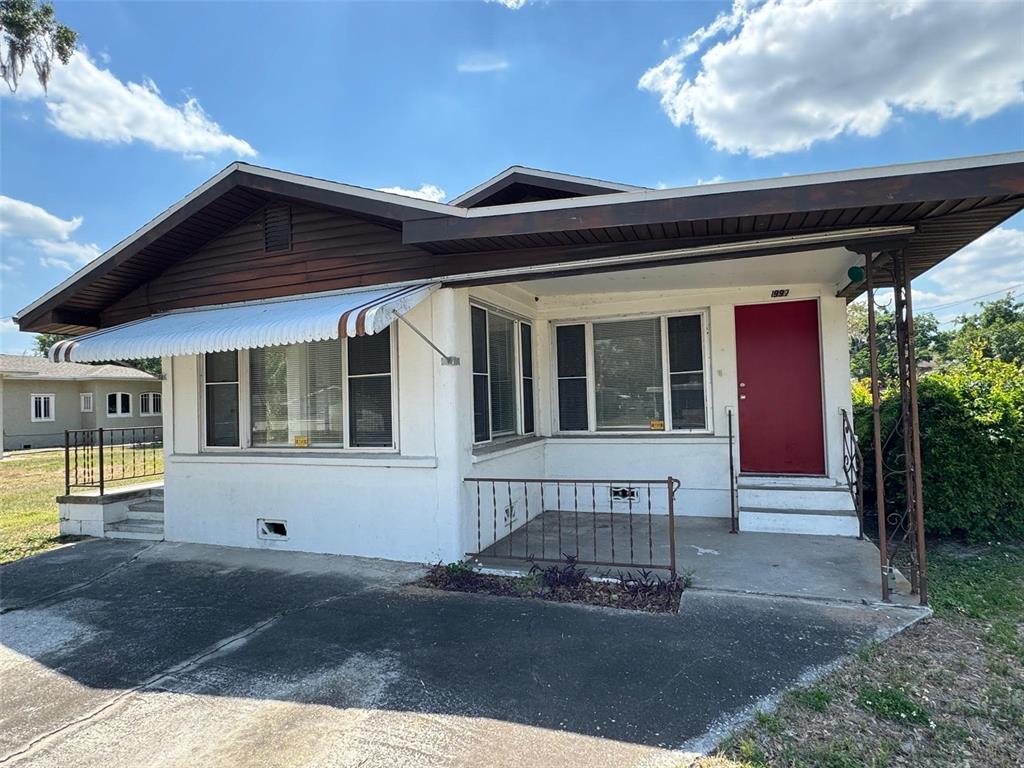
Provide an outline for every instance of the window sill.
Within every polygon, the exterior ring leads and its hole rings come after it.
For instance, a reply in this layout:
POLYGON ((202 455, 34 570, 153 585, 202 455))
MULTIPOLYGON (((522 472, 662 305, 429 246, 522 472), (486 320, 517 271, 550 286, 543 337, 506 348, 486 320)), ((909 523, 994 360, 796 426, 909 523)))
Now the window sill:
POLYGON ((475 446, 472 451, 472 462, 476 463, 529 449, 543 443, 545 438, 538 435, 529 435, 525 436, 515 436, 503 438, 492 442, 475 446))
POLYGON ((579 441, 618 442, 626 443, 647 442, 653 443, 670 442, 728 442, 728 437, 710 432, 665 432, 637 433, 590 432, 586 433, 559 433, 551 436, 547 440, 568 442, 579 441))
POLYGON ((438 464, 435 456, 403 456, 393 453, 356 453, 292 451, 283 452, 263 451, 243 451, 222 449, 199 454, 172 454, 168 459, 171 464, 213 464, 250 465, 254 464, 298 466, 342 466, 383 468, 387 467, 406 468, 435 468, 438 464))

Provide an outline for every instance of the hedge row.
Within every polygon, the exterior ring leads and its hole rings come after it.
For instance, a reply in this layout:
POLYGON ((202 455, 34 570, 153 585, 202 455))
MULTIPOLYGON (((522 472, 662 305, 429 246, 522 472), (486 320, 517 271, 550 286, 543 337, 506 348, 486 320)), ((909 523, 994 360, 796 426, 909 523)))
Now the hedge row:
MULTIPOLYGON (((918 391, 926 530, 929 534, 961 536, 971 540, 1024 539, 1024 367, 1018 364, 983 358, 979 354, 964 364, 920 377, 918 391)), ((874 506, 874 460, 870 390, 866 382, 855 382, 853 392, 855 425, 866 468, 865 497, 867 506, 874 506)), ((905 501, 901 471, 903 449, 902 436, 897 432, 883 448, 886 468, 886 497, 889 510, 899 509, 905 501)), ((881 415, 883 437, 891 434, 899 419, 899 393, 895 384, 883 389, 881 415)))

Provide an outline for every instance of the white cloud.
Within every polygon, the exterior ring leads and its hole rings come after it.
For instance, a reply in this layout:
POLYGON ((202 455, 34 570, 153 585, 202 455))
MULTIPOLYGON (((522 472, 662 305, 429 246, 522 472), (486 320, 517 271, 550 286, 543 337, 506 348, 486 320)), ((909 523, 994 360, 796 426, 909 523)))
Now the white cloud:
MULTIPOLYGON (((63 219, 31 203, 0 195, 0 236, 21 242, 42 253, 38 262, 43 266, 73 270, 95 258, 100 252, 99 246, 91 243, 82 243, 72 239, 72 235, 82 224, 83 218, 79 216, 68 219, 63 219)), ((11 271, 13 264, 20 265, 21 261, 13 257, 6 257, 2 267, 3 271, 11 271)))
POLYGON ((1020 286, 1024 281, 1024 229, 1002 226, 991 230, 914 281, 914 311, 931 311, 942 321, 973 311, 974 297, 985 297, 979 300, 992 300, 1015 286, 1020 294, 1020 286))
POLYGON ((524 7, 530 0, 484 0, 488 3, 494 3, 502 5, 507 8, 513 10, 518 10, 524 7))
POLYGON ((1024 4, 999 0, 976 0, 972 2, 928 2, 924 0, 879 0, 875 2, 841 2, 837 0, 734 0, 733 8, 682 41, 676 52, 642 75, 638 87, 659 95, 662 108, 676 126, 691 125, 718 149, 757 156, 798 150, 843 134, 875 136, 883 131, 900 111, 933 113, 943 118, 981 119, 1024 100, 1024 66, 1020 33, 1024 20, 1024 4))
POLYGON ((507 70, 510 66, 508 61, 504 58, 493 54, 476 54, 464 58, 457 64, 457 71, 461 73, 477 74, 494 72, 507 70))
POLYGON ((24 76, 16 94, 8 94, 19 100, 45 100, 50 123, 63 133, 74 138, 115 143, 144 142, 156 148, 190 155, 226 152, 241 156, 253 156, 257 153, 249 143, 226 132, 208 116, 196 98, 190 97, 178 105, 167 104, 153 80, 146 79, 143 83, 123 82, 108 69, 100 68, 84 51, 77 51, 66 66, 55 66, 46 94, 35 77, 24 76))
POLYGON ((67 240, 83 221, 82 217, 75 217, 66 220, 52 214, 40 207, 27 202, 0 195, 0 236, 38 238, 54 240, 67 240))
POLYGON ((702 185, 717 184, 722 183, 726 180, 724 176, 720 174, 716 175, 706 179, 702 178, 698 178, 695 185, 702 185))
POLYGON ((442 202, 446 196, 446 192, 438 186, 430 184, 423 184, 417 189, 408 189, 396 186, 396 187, 379 188, 378 191, 402 195, 434 202, 442 202))

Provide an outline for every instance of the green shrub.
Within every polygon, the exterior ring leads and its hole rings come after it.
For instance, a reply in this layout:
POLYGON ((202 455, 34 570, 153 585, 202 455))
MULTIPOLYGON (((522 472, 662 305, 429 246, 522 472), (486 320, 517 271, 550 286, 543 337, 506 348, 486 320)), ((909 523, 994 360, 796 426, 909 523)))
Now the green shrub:
MULTIPOLYGON (((989 359, 977 354, 965 363, 919 377, 918 397, 926 532, 937 535, 958 535, 974 540, 1018 539, 1024 537, 1024 368, 1020 364, 989 359)), ((890 512, 904 507, 902 432, 894 432, 900 421, 899 390, 893 383, 882 391, 880 412, 883 437, 892 436, 883 447, 886 470, 886 500, 890 512)), ((853 392, 856 430, 865 461, 865 499, 869 508, 874 504, 874 460, 870 390, 865 382, 855 382, 853 392)))

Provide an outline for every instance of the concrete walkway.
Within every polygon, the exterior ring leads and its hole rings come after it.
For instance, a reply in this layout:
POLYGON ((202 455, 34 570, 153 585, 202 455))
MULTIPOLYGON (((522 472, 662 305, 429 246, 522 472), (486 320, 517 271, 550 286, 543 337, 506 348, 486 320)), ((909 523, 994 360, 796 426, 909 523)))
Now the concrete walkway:
POLYGON ((661 616, 516 599, 442 593, 405 585, 422 571, 416 566, 340 557, 171 544, 91 540, 0 567, 0 764, 110 768, 122 766, 559 766, 675 766, 686 745, 714 743, 709 733, 790 685, 822 670, 872 639, 886 636, 920 616, 915 611, 694 591, 685 594, 680 615, 661 616))

